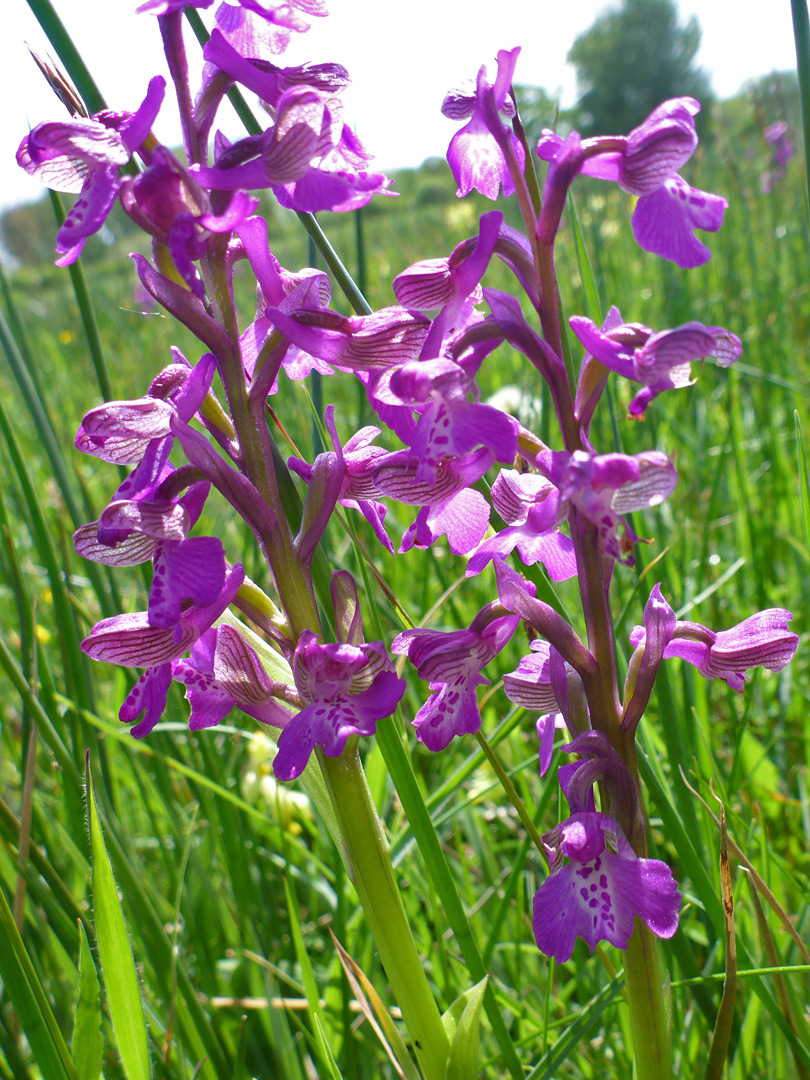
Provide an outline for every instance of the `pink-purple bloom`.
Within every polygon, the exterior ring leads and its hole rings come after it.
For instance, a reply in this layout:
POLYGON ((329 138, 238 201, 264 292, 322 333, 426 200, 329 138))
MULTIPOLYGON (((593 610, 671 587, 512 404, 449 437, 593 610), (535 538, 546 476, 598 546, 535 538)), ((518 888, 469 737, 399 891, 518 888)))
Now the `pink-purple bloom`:
MULTIPOLYGON (((697 145, 694 117, 701 107, 692 97, 669 99, 652 112, 644 122, 624 137, 598 137, 581 141, 582 161, 578 169, 584 174, 617 183, 623 190, 638 197, 632 220, 634 235, 642 248, 687 268, 698 267, 710 259, 710 251, 693 235, 696 229, 718 231, 728 204, 724 198, 692 187, 681 178, 678 171, 691 156, 697 145)), ((536 151, 543 160, 555 163, 571 145, 579 145, 579 136, 574 131, 567 141, 547 130, 540 140, 536 151)))
POLYGON ((470 576, 480 573, 492 558, 504 559, 515 549, 524 566, 542 562, 553 581, 567 580, 576 574, 576 561, 572 540, 558 528, 567 514, 567 504, 561 503, 559 490, 544 477, 536 473, 521 473, 510 469, 501 471, 491 489, 493 507, 507 524, 505 528, 479 546, 469 559, 466 573, 470 576))
POLYGON ((299 639, 292 662, 295 685, 305 706, 288 721, 279 738, 277 755, 273 765, 274 775, 281 780, 294 780, 304 769, 316 744, 329 756, 336 757, 342 753, 349 735, 374 735, 377 721, 392 714, 405 691, 405 682, 397 677, 382 642, 360 645, 346 643, 322 644, 314 632, 305 629, 299 639))
POLYGON ((446 535, 451 550, 456 554, 466 554, 481 543, 489 523, 490 507, 485 497, 471 486, 489 470, 494 460, 492 451, 483 448, 460 457, 450 458, 439 464, 433 482, 417 481, 418 462, 413 460, 409 450, 398 451, 381 460, 372 474, 373 482, 380 491, 402 502, 421 507, 415 520, 405 532, 400 551, 408 551, 412 546, 429 548, 441 535, 446 535))
POLYGON ((713 357, 720 367, 728 367, 738 359, 742 351, 742 344, 737 336, 720 327, 709 327, 697 322, 690 322, 676 328, 656 333, 642 324, 624 324, 616 307, 609 311, 601 331, 591 319, 575 316, 570 319, 571 327, 587 352, 606 367, 626 378, 642 384, 642 388, 631 401, 628 408, 631 416, 641 416, 653 398, 664 391, 692 384, 691 366, 693 361, 713 357))
POLYGON ((176 659, 171 665, 172 679, 184 684, 190 708, 189 729, 193 731, 217 725, 236 707, 263 723, 282 728, 292 715, 276 696, 283 690, 269 678, 256 652, 236 629, 226 624, 208 629, 194 645, 188 659, 176 659))
POLYGON ((543 840, 551 872, 535 895, 533 909, 533 924, 536 943, 542 952, 562 963, 570 959, 577 936, 582 936, 592 952, 600 941, 607 941, 621 949, 625 949, 633 932, 635 918, 641 918, 657 936, 669 939, 677 930, 680 895, 670 867, 658 860, 637 857, 617 821, 609 815, 595 811, 579 811, 544 835, 543 840))
POLYGON ((121 706, 119 714, 121 721, 131 723, 143 715, 142 721, 132 729, 132 734, 139 738, 147 735, 162 716, 171 679, 171 662, 181 657, 215 623, 235 597, 244 580, 244 570, 238 563, 229 572, 218 595, 212 603, 199 607, 193 605, 185 608, 174 628, 151 625, 147 612, 127 613, 103 619, 93 627, 90 634, 81 644, 82 650, 93 659, 119 665, 146 669, 121 706))
MULTIPOLYGON (((663 649, 663 658, 678 657, 693 665, 707 679, 721 678, 733 689, 741 692, 750 677, 748 672, 755 667, 762 667, 774 671, 780 671, 792 660, 798 646, 798 635, 787 629, 793 613, 785 609, 773 608, 756 613, 728 630, 716 632, 698 623, 686 621, 676 621, 671 631, 671 637, 663 649)), ((635 626, 629 638, 634 648, 644 644, 646 635, 644 627, 635 626)))
POLYGON ((622 514, 658 505, 670 495, 677 482, 677 473, 668 457, 659 451, 648 451, 632 456, 621 454, 595 455, 581 449, 571 453, 564 451, 542 451, 537 456, 537 466, 559 491, 561 499, 565 499, 597 528, 601 552, 628 565, 634 564, 633 548, 638 538, 622 514))
POLYGON ((497 75, 494 83, 488 82, 486 68, 482 65, 475 82, 449 91, 445 97, 441 111, 447 117, 454 120, 466 119, 467 123, 452 138, 446 155, 458 187, 457 196, 462 197, 474 189, 494 201, 498 198, 501 186, 506 197, 515 191, 503 146, 507 140, 514 158, 522 172, 524 161, 523 147, 506 123, 515 115, 514 104, 510 96, 511 84, 520 48, 510 50, 500 50, 497 55, 497 75))
POLYGON ((503 613, 499 606, 490 604, 480 610, 469 629, 447 632, 419 628, 403 631, 392 644, 392 652, 407 655, 421 678, 429 682, 431 694, 414 719, 418 739, 434 752, 445 749, 454 737, 477 732, 482 724, 477 698, 477 686, 490 684, 480 671, 506 646, 520 621, 516 616, 503 613))
POLYGON ((104 110, 88 118, 74 117, 68 121, 40 123, 23 139, 17 151, 17 162, 26 172, 55 190, 80 194, 57 235, 58 266, 68 266, 78 258, 88 237, 101 229, 115 201, 120 183, 118 171, 139 150, 149 134, 163 100, 166 80, 158 75, 151 80, 144 100, 134 113, 104 110))

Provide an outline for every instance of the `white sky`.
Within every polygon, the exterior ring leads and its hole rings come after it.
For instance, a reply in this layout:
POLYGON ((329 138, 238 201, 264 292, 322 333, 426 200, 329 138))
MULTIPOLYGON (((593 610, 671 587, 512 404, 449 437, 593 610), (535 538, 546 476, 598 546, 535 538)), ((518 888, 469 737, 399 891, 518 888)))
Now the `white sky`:
MULTIPOLYGON (((563 106, 575 102, 575 76, 564 60, 574 38, 592 23, 597 13, 612 5, 601 0, 462 0, 329 0, 330 17, 314 21, 309 33, 296 36, 278 64, 334 60, 346 65, 354 82, 346 94, 347 116, 368 148, 376 154, 375 166, 383 170, 417 165, 428 156, 442 156, 456 125, 440 116, 439 107, 446 89, 471 76, 501 48, 523 47, 516 71, 516 82, 543 86, 551 94, 561 91, 563 106)), ((139 0, 54 0, 54 4, 111 108, 132 110, 141 102, 150 75, 166 72, 155 17, 133 14, 139 0)), ((682 18, 697 14, 704 34, 697 62, 709 72, 716 95, 723 97, 734 94, 747 79, 772 71, 796 67, 788 0, 768 3, 766 15, 760 0, 678 0, 682 18)), ((0 208, 37 198, 43 189, 16 166, 13 153, 29 126, 66 115, 27 54, 26 42, 42 54, 51 51, 24 0, 4 0, 3 29, 0 45, 0 208)), ((180 141, 169 96, 155 127, 158 138, 172 145, 180 141)), ((199 69, 196 41, 188 41, 192 78, 199 69)))

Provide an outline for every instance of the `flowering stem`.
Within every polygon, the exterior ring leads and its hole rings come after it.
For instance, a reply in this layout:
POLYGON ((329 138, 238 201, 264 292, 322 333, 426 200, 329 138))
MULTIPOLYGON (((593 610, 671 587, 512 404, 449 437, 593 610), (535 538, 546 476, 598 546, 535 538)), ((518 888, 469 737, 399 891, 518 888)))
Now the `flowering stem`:
POLYGON ((662 991, 662 983, 657 941, 654 935, 640 919, 636 919, 636 927, 625 954, 625 976, 629 999, 629 1007, 635 1059, 638 1080, 673 1080, 669 1040, 662 991))
POLYGON ((523 825, 535 846, 541 855, 545 855, 545 849, 540 835, 523 801, 517 791, 510 777, 480 729, 476 734, 477 740, 506 793, 518 814, 523 825))
POLYGON ((321 767, 327 783, 341 834, 342 858, 357 892, 384 968, 399 1006, 425 1080, 444 1080, 449 1047, 449 1041, 412 935, 410 926, 394 876, 388 846, 373 803, 356 747, 350 743, 339 758, 331 758, 318 751, 321 767))

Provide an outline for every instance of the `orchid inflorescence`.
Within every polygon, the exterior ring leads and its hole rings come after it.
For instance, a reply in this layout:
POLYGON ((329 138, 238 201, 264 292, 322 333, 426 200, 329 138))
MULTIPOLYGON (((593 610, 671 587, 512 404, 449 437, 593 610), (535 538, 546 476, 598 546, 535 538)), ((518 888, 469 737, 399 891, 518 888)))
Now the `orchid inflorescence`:
POLYGON ((641 248, 689 269, 711 257, 694 232, 719 230, 727 201, 691 187, 679 174, 697 147, 695 99, 667 100, 628 135, 588 138, 544 132, 535 153, 549 165, 541 201, 533 187, 532 149, 521 136, 511 84, 520 49, 498 52, 494 82, 482 66, 474 83, 447 93, 442 112, 464 123, 447 150, 459 195, 516 196, 526 230, 509 227, 498 209, 482 215, 478 232, 444 257, 425 259, 403 270, 392 283, 397 305, 346 317, 332 308, 330 277, 315 268, 291 272, 277 262, 253 190, 269 190, 282 206, 302 212, 353 210, 388 192, 390 180, 369 168, 370 156, 342 120, 339 96, 349 77, 337 63, 281 68, 272 61, 310 16, 325 15, 320 0, 294 0, 278 8, 247 0, 217 8, 197 98, 192 98, 181 21, 184 6, 208 7, 212 1, 149 0, 141 10, 157 15, 183 121, 186 164, 150 134, 166 88, 156 77, 135 113, 104 112, 36 126, 19 146, 18 163, 47 184, 80 195, 56 239, 60 266, 74 261, 116 201, 152 237, 153 259, 132 256, 143 288, 200 341, 201 355, 193 364, 177 350, 140 399, 104 403, 87 413, 75 441, 81 451, 131 470, 99 518, 75 533, 76 551, 108 566, 154 565, 147 610, 103 619, 82 644, 88 657, 144 670, 119 711, 137 738, 147 735, 163 715, 172 680, 185 686, 192 730, 216 726, 235 707, 280 731, 274 775, 285 782, 302 774, 314 749, 332 758, 393 714, 406 689, 389 652, 407 657, 430 691, 413 721, 417 739, 435 753, 482 727, 477 694, 486 667, 524 627, 530 631, 531 648, 503 684, 507 699, 538 715, 541 773, 549 767, 557 729, 577 760, 558 771, 571 814, 541 839, 551 872, 534 897, 534 931, 539 949, 561 962, 570 959, 576 937, 626 948, 639 919, 656 935, 669 938, 677 929, 680 895, 669 866, 650 857, 633 742, 662 662, 676 656, 739 691, 755 666, 779 671, 797 650, 789 612, 772 608, 720 632, 678 618, 656 584, 629 639, 633 651, 624 688, 617 682, 609 586, 615 564, 633 565, 638 537, 626 515, 658 505, 671 494, 679 477, 665 452, 600 452, 591 442, 591 423, 612 373, 635 384, 629 414, 640 418, 662 392, 691 385, 693 361, 732 365, 742 350, 733 332, 695 322, 662 331, 628 322, 611 306, 601 326, 577 315, 569 323, 584 352, 574 385, 566 367, 553 249, 570 187, 580 174, 599 178, 636 197, 631 227, 641 248), (334 570, 326 632, 319 618, 311 564, 326 529, 339 507, 362 513, 378 543, 393 554, 445 541, 474 577, 493 564, 497 593, 464 629, 407 628, 391 643, 365 641, 357 584, 347 570, 334 570), (282 503, 280 462, 265 422, 268 397, 281 391, 282 371, 289 380, 319 374, 358 379, 380 424, 347 434, 330 404, 323 419, 332 446, 312 460, 288 459, 304 499, 300 524, 292 525, 282 503), (482 402, 476 374, 505 345, 523 354, 545 383, 559 428, 557 446, 548 445, 511 415, 482 402), (268 564, 271 597, 231 561, 220 538, 191 535, 212 486, 250 527, 268 564), (265 131, 231 142, 214 128, 219 105, 234 85, 256 94, 272 120, 265 131), (514 565, 541 565, 553 582, 578 578, 585 639, 514 565), (233 269, 246 261, 257 282, 257 311, 247 320, 233 302, 233 269), (413 520, 397 543, 386 523, 387 499, 413 507, 413 520), (512 294, 482 284, 493 257, 502 261, 515 278, 512 294), (143 170, 119 177, 119 168, 136 156, 143 170))

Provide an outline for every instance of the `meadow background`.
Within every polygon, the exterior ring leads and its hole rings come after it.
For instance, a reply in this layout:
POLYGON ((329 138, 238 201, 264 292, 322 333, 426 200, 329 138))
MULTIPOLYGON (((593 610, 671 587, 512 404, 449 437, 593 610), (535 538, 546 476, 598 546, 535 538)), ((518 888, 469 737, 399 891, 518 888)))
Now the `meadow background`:
MULTIPOLYGON (((113 573, 75 557, 70 534, 101 512, 117 482, 114 467, 75 453, 71 444, 82 414, 104 397, 139 397, 176 345, 198 358, 191 336, 145 303, 126 253, 145 246, 118 216, 74 271, 51 266, 55 210, 48 200, 3 218, 4 245, 18 256, 1 280, 0 463, 0 745, 0 963, 0 1079, 93 1076, 99 1045, 107 1080, 123 1077, 120 1028, 112 1029, 116 978, 99 964, 83 769, 88 748, 97 806, 137 967, 155 1080, 418 1076, 386 1027, 390 1055, 361 1010, 330 936, 333 932, 396 1018, 396 1011, 353 891, 326 828, 293 784, 278 792, 269 780, 273 748, 238 711, 218 729, 191 736, 176 683, 164 721, 147 741, 134 741, 116 717, 133 673, 87 661, 78 644, 99 617, 144 606, 145 579, 138 567, 113 573)), ((799 142, 796 78, 765 79, 746 95, 715 105, 712 134, 686 170, 689 183, 724 195, 731 203, 708 265, 686 273, 637 249, 629 226, 630 197, 596 181, 579 183, 560 239, 559 270, 566 311, 599 317, 612 302, 625 318, 662 330, 693 319, 730 328, 745 342, 742 359, 728 372, 706 364, 694 387, 657 398, 642 424, 625 419, 631 387, 612 382, 612 417, 602 413, 592 439, 599 451, 661 449, 674 456, 681 480, 671 499, 633 522, 644 538, 635 569, 615 568, 620 664, 651 587, 658 580, 674 608, 720 630, 770 605, 791 608, 801 641, 796 660, 779 675, 757 672, 744 696, 704 680, 690 666, 667 662, 641 728, 642 770, 658 853, 674 868, 684 901, 680 931, 661 947, 670 976, 676 1075, 702 1077, 723 980, 725 943, 719 867, 721 799, 728 821, 740 977, 728 1075, 734 1079, 810 1077, 808 912, 810 857, 808 630, 810 626, 810 512, 804 444, 810 437, 808 230, 803 169, 797 156, 770 193, 760 189, 771 160, 763 126, 784 118, 799 142)), ((547 871, 477 742, 457 739, 439 756, 419 746, 409 722, 428 692, 414 677, 399 714, 364 751, 371 790, 389 836, 405 903, 442 1010, 488 972, 494 1003, 481 1022, 481 1069, 485 1077, 631 1078, 632 1056, 621 993, 621 953, 607 946, 591 959, 581 940, 570 963, 555 968, 534 947, 530 900, 547 871)), ((379 199, 356 216, 321 215, 320 223, 376 308, 393 302, 390 279, 416 259, 444 256, 475 231, 484 200, 457 200, 447 165, 438 158, 394 178, 398 199, 379 199)), ((404 626, 401 609, 418 625, 461 627, 495 594, 492 571, 466 582, 463 562, 444 546, 394 557, 380 551, 362 521, 352 520, 347 531, 334 522, 325 540, 326 557, 363 581, 367 637, 390 641, 404 626)), ((482 695, 483 728, 538 829, 552 828, 561 812, 553 771, 540 780, 533 716, 508 704, 497 683, 527 649, 521 633, 487 671, 494 685, 482 695)), ((341 436, 372 420, 354 381, 337 375, 315 386, 285 382, 271 404, 294 444, 310 461, 320 439, 312 415, 335 400, 341 436)), ((547 431, 537 372, 504 345, 483 368, 484 394, 516 386, 523 421, 547 431)), ((263 571, 251 537, 227 507, 210 500, 199 531, 215 533, 261 584, 263 571)), ((296 216, 266 207, 273 251, 289 269, 313 263, 313 252, 296 216)), ((406 507, 393 505, 386 520, 397 537, 412 519, 406 507)), ((557 603, 574 611, 574 592, 557 586, 557 603)), ((254 299, 244 279, 241 309, 250 318, 254 299)))

